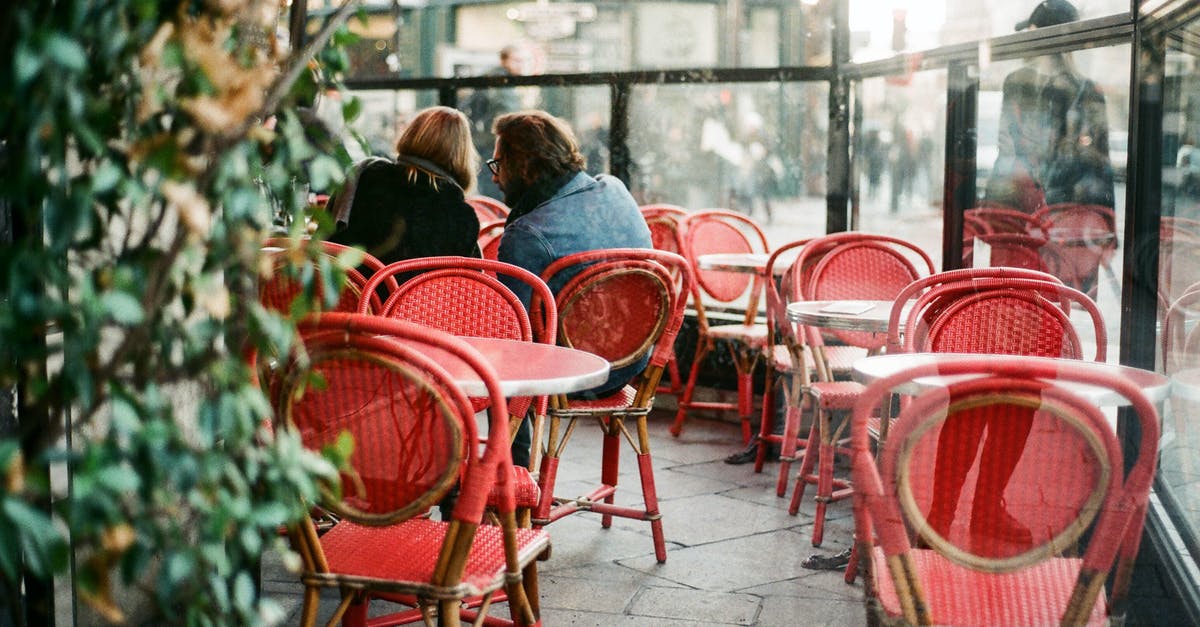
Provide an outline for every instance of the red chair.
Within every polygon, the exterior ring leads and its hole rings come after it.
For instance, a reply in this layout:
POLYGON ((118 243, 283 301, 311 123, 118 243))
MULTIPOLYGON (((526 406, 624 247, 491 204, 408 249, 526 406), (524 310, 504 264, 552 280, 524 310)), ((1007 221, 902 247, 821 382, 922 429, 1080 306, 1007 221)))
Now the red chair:
MULTIPOLYGON (((926 253, 907 241, 892 237, 851 232, 829 235, 811 242, 804 248, 795 262, 801 268, 792 279, 801 281, 800 291, 806 300, 892 300, 913 281, 934 271, 932 261, 926 253), (811 276, 804 285, 804 266, 812 263, 811 276)), ((817 485, 812 544, 818 547, 822 542, 827 503, 847 498, 853 492, 849 482, 834 478, 834 462, 846 423, 834 425, 830 414, 848 412, 862 387, 853 381, 836 381, 828 377, 823 380, 811 382, 803 389, 813 408, 813 419, 788 511, 792 515, 797 515, 807 484, 817 485)), ((833 330, 828 333, 845 346, 856 347, 867 354, 879 351, 886 340, 886 334, 833 330)), ((824 338, 818 329, 803 329, 817 363, 828 363, 824 350, 824 338)), ((785 443, 800 427, 790 421, 785 424, 785 443)), ((788 472, 786 463, 781 465, 781 472, 788 472)), ((786 485, 786 473, 781 481, 786 485)))
POLYGON ((1012 233, 994 233, 978 235, 970 242, 964 241, 962 267, 1010 267, 1021 268, 1058 275, 1054 270, 1063 268, 1065 264, 1057 257, 1057 251, 1048 246, 1048 241, 1043 237, 1026 234, 1012 233), (975 242, 981 242, 987 245, 990 258, 982 265, 975 260, 975 242))
POLYGON ((480 224, 493 221, 506 219, 511 210, 505 203, 490 197, 479 195, 473 195, 466 198, 466 202, 474 209, 480 224))
POLYGON ((975 352, 980 353, 1033 355, 1084 359, 1084 346, 1069 317, 1072 310, 1083 311, 1090 320, 1096 345, 1090 359, 1101 362, 1106 359, 1107 335, 1103 317, 1094 301, 1081 292, 1067 286, 1038 279, 1012 278, 981 278, 973 280, 938 285, 918 298, 906 317, 904 352, 975 352))
POLYGON ((1118 623, 1140 539, 1157 457, 1158 418, 1154 408, 1138 387, 1123 377, 1080 363, 980 357, 911 367, 869 384, 855 405, 852 438, 857 552, 867 557, 866 584, 868 620, 881 623, 979 625, 1118 623), (987 453, 958 432, 973 430, 982 417, 997 418, 996 437, 1002 437, 1014 413, 1030 416, 1033 427, 1020 447, 1024 452, 1006 482, 993 483, 962 502, 936 487, 934 478, 945 453, 969 459, 982 475, 988 467, 987 453), (1051 382, 1071 381, 1113 389, 1132 404, 1142 431, 1133 469, 1126 474, 1121 446, 1103 413, 1092 403, 1051 382), (930 385, 901 411, 877 462, 866 423, 897 386, 927 377, 968 375, 945 387, 930 385), (1026 530, 1026 538, 1015 539, 1003 532, 984 503, 993 503, 1026 530), (953 527, 939 530, 932 511, 942 506, 964 511, 953 527), (1110 598, 1105 598, 1105 579, 1115 572, 1110 598), (1078 557, 1069 553, 1086 537, 1086 549, 1078 557), (940 450, 946 439, 955 444, 940 450))
POLYGON ((495 260, 497 259, 499 247, 505 225, 505 220, 495 220, 485 223, 481 223, 477 244, 484 259, 495 260))
MULTIPOLYGON (((638 249, 607 249, 569 255, 551 264, 542 275, 547 284, 559 273, 574 273, 556 296, 560 343, 608 358, 614 369, 639 363, 649 354, 649 364, 626 386, 614 393, 593 400, 587 395, 554 397, 539 478, 543 498, 534 514, 534 524, 548 524, 581 510, 602 514, 602 526, 608 529, 614 516, 649 522, 657 560, 665 563, 666 549, 651 456, 647 417, 665 364, 672 358, 674 341, 681 325, 691 282, 690 266, 682 257, 665 251, 638 249), (604 432, 599 486, 579 498, 563 498, 555 494, 558 465, 578 419, 594 418, 604 432), (617 488, 622 435, 634 449, 643 496, 641 507, 624 507, 613 504, 617 488), (636 434, 628 432, 626 420, 636 422, 636 434)), ((533 309, 556 305, 534 294, 533 309)))
POLYGON ((797 452, 807 446, 807 440, 796 435, 788 439, 783 433, 775 434, 774 427, 776 416, 775 387, 786 378, 784 406, 785 410, 785 426, 793 423, 799 426, 801 401, 804 386, 815 378, 816 366, 812 353, 798 335, 794 326, 787 318, 786 307, 789 302, 799 299, 799 294, 793 295, 792 290, 798 283, 792 280, 792 271, 799 271, 791 262, 793 253, 813 240, 803 239, 785 244, 777 248, 768 259, 765 275, 774 278, 766 283, 766 304, 768 338, 765 348, 764 371, 764 392, 754 472, 761 472, 770 443, 780 445, 780 478, 777 484, 777 496, 785 494, 791 464, 797 452), (776 279, 779 274, 775 268, 784 263, 789 263, 789 270, 776 279))
POLYGON ((377 598, 411 607, 388 620, 373 616, 372 623, 398 624, 432 619, 434 609, 442 624, 457 625, 464 601, 485 615, 491 603, 507 600, 513 625, 539 625, 535 559, 550 547, 545 531, 517 528, 507 432, 507 409, 491 367, 475 351, 452 336, 412 323, 350 313, 334 313, 304 320, 299 327, 306 344, 307 359, 293 361, 281 372, 282 383, 272 398, 279 429, 293 430, 311 451, 334 447, 348 434, 354 445, 338 486, 323 486, 321 503, 341 519, 320 537, 307 517, 288 532, 302 560, 301 579, 305 587, 301 624, 314 624, 321 588, 337 588, 343 596, 330 624, 366 625, 369 601, 377 598), (438 362, 448 358, 462 360, 486 384, 489 394, 488 436, 480 448, 472 404, 438 362), (450 520, 438 521, 424 516, 456 483, 460 487, 450 520), (493 490, 499 495, 495 524, 482 524, 485 504, 493 490))
POLYGON ((980 221, 987 225, 988 233, 1026 234, 1041 237, 1045 236, 1048 225, 1036 212, 1029 213, 1016 209, 999 206, 981 207, 964 210, 964 221, 980 221))
MULTIPOLYGON (((653 245, 655 249, 670 252, 677 254, 682 254, 682 246, 679 228, 679 221, 687 214, 686 210, 675 205, 665 204, 650 204, 640 206, 640 210, 650 231, 653 245)), ((683 390, 683 384, 676 359, 672 358, 666 367, 669 378, 669 386, 661 386, 657 391, 661 393, 666 392, 678 397, 683 390)))
MULTIPOLYGON (((283 313, 308 313, 304 312, 292 312, 293 304, 303 288, 300 278, 303 273, 311 273, 321 279, 330 279, 337 267, 345 273, 345 281, 333 300, 334 294, 326 293, 323 298, 325 311, 356 311, 368 279, 359 269, 348 265, 345 260, 357 260, 358 267, 374 273, 384 266, 378 259, 363 251, 332 242, 306 239, 270 238, 264 244, 264 252, 271 257, 272 272, 269 278, 259 283, 259 300, 266 308, 283 313), (314 253, 310 246, 316 246, 315 259, 314 253), (305 265, 310 258, 313 265, 305 265)), ((377 295, 373 295, 368 304, 371 311, 378 312, 382 305, 377 295)), ((313 285, 319 287, 326 284, 319 279, 313 285)), ((389 286, 395 288, 394 279, 389 286)))
POLYGON ((692 288, 692 305, 696 312, 698 340, 687 382, 670 430, 675 437, 681 433, 688 413, 695 409, 718 410, 736 410, 742 422, 743 442, 749 443, 752 435, 750 422, 753 410, 752 374, 766 343, 767 325, 756 323, 758 305, 764 282, 764 276, 722 271, 699 271, 698 259, 701 255, 713 253, 755 253, 765 255, 768 251, 767 240, 760 227, 746 216, 731 211, 712 209, 689 214, 681 222, 683 252, 695 278, 692 288), (693 401, 697 376, 705 358, 715 347, 718 340, 727 345, 737 371, 737 403, 693 401), (745 308, 737 313, 744 319, 740 324, 710 326, 708 303, 730 305, 741 299, 746 299, 745 308))
MULTIPOLYGON (((541 311, 544 317, 534 324, 516 295, 499 281, 497 274, 514 278, 529 285, 532 292, 553 303, 550 290, 537 276, 522 268, 498 261, 464 257, 427 257, 396 262, 375 273, 365 288, 370 293, 388 279, 397 276, 412 276, 394 291, 383 305, 379 315, 415 322, 459 336, 490 337, 548 343, 555 343, 557 313, 552 307, 541 311)), ((508 401, 513 420, 511 431, 515 432, 534 399, 518 398, 508 401)), ((522 494, 522 504, 533 498, 533 482, 522 477, 521 484, 529 489, 522 494)), ((547 399, 539 397, 535 413, 535 424, 546 413, 547 399)), ((359 305, 359 313, 367 313, 370 305, 363 300, 359 305)), ((480 411, 485 406, 480 398, 476 408, 480 411)), ((531 454, 530 468, 536 461, 531 454)))
MULTIPOLYGON (((1062 284, 1059 278, 1044 272, 1019 268, 1001 266, 985 268, 966 268, 936 273, 913 281, 900 292, 894 301, 889 317, 888 335, 885 344, 886 352, 891 353, 903 351, 902 334, 905 328, 904 313, 912 309, 913 301, 933 288, 941 285, 987 278, 1018 278, 1047 281, 1062 284)), ((927 323, 931 312, 922 312, 916 319, 927 323)))
POLYGON ((1048 263, 1065 283, 1094 297, 1097 291, 1097 280, 1100 267, 1104 268, 1112 279, 1117 280, 1110 263, 1118 245, 1114 210, 1108 206, 1073 203, 1060 203, 1046 207, 1034 215, 1047 224, 1047 233, 1053 254, 1048 263))

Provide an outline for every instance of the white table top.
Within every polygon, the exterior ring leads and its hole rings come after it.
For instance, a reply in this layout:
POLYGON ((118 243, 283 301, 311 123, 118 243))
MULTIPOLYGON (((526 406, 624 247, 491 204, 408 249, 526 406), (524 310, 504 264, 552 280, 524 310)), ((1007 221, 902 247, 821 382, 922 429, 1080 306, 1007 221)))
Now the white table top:
MULTIPOLYGON (((787 306, 787 315, 789 320, 806 325, 839 330, 884 333, 888 332, 888 323, 893 301, 855 300, 839 301, 799 301, 791 303, 787 306)), ((899 323, 903 324, 903 316, 899 323)))
MULTIPOLYGON (((770 253, 711 253, 697 256, 697 263, 699 270, 708 271, 717 271, 738 272, 750 274, 765 274, 767 264, 770 257, 770 253)), ((799 254, 801 249, 797 247, 795 250, 782 253, 773 270, 777 276, 784 274, 799 254)))
MULTIPOLYGON (((608 361, 594 354, 566 347, 517 340, 477 337, 460 337, 463 341, 475 348, 496 371, 502 393, 507 397, 526 396, 572 392, 589 389, 606 382, 611 367, 608 361)), ((464 363, 445 354, 431 356, 451 374, 469 396, 486 396, 486 390, 481 380, 468 373, 464 363)))
MULTIPOLYGON (((1165 375, 1146 370, 1115 364, 1042 357, 1014 355, 987 355, 987 359, 994 363, 1012 362, 1025 365, 1033 361, 1068 362, 1117 374, 1139 386, 1153 404, 1165 400, 1170 392, 1171 382, 1165 375)), ((868 383, 910 367, 967 359, 978 359, 981 355, 950 353, 897 353, 864 358, 854 362, 852 376, 857 382, 868 383)), ((1076 383, 1063 382, 1061 386, 1100 406, 1121 406, 1129 404, 1124 397, 1110 389, 1076 383)), ((959 377, 929 377, 917 379, 908 384, 897 387, 894 391, 905 394, 916 394, 934 387, 939 387, 959 377)))

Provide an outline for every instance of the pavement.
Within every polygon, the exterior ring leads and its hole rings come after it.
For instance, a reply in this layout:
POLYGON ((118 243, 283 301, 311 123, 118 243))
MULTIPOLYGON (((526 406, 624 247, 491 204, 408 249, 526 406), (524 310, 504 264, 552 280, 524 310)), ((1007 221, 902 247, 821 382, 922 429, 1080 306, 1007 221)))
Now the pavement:
MULTIPOLYGON (((833 554, 850 545, 853 528, 850 500, 829 505, 823 547, 811 546, 813 502, 811 485, 797 517, 787 514, 787 499, 774 496, 778 462, 767 464, 761 474, 754 474, 753 464, 728 465, 723 458, 741 448, 739 425, 698 414, 687 421, 683 434, 676 439, 667 432, 673 412, 658 409, 650 416, 651 447, 667 545, 667 563, 656 563, 648 523, 617 518, 610 529, 601 528, 599 515, 581 512, 550 524, 552 556, 539 564, 542 616, 544 625, 636 625, 640 626, 709 625, 763 626, 793 624, 818 625, 863 624, 862 583, 845 584, 841 571, 809 571, 800 564, 813 553, 833 554)), ((584 422, 577 429, 562 459, 558 493, 582 493, 599 474, 600 430, 584 422)), ((264 558, 263 590, 282 605, 289 625, 298 623, 302 590, 296 575, 287 570, 280 554, 264 558)), ((623 451, 617 503, 635 504, 641 501, 635 464, 627 446, 623 451)), ((317 623, 322 625, 337 605, 337 592, 328 591, 323 596, 317 623)), ((383 601, 372 605, 372 614, 387 610, 383 601)), ((493 608, 492 615, 507 616, 506 607, 493 608)))

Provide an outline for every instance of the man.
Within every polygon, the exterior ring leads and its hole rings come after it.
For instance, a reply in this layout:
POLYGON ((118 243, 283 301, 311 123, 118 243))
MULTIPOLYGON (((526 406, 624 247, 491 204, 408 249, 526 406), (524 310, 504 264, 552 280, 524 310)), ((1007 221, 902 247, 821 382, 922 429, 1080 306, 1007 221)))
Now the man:
MULTIPOLYGON (((608 175, 592 176, 583 171, 585 161, 573 132, 566 122, 543 111, 530 110, 502 115, 495 120, 492 131, 496 136, 493 158, 486 162, 510 209, 498 254, 498 260, 520 266, 538 275, 553 261, 574 253, 605 248, 653 248, 650 233, 636 202, 621 181, 608 175)), ((513 283, 509 285, 528 308, 531 293, 526 285, 513 283)), ((563 285, 559 282, 549 286, 555 292, 563 285)))
MULTIPOLYGON (((636 202, 620 180, 606 175, 592 176, 583 171, 585 160, 572 129, 566 122, 543 111, 527 110, 498 116, 491 129, 496 137, 492 158, 486 162, 510 209, 497 257, 499 261, 519 266, 537 275, 558 259, 575 253, 606 248, 653 248, 650 233, 636 202)), ((637 363, 613 370, 604 385, 576 394, 588 398, 601 398, 621 388, 645 368, 648 358, 637 363)), ((520 464, 527 460, 531 437, 528 416, 516 435, 512 448, 514 463, 520 464)), ((526 284, 502 279, 528 309, 532 291, 526 284)), ((570 277, 561 275, 549 288, 556 293, 570 277)))

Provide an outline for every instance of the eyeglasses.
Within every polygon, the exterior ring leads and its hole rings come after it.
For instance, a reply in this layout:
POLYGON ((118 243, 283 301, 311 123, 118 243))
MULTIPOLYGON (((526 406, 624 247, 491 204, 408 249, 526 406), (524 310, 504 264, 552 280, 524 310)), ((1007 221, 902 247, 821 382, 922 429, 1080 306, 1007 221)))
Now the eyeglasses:
POLYGON ((498 158, 492 158, 494 159, 489 159, 485 162, 487 166, 493 175, 499 175, 499 169, 500 171, 499 162, 502 160, 498 158))

